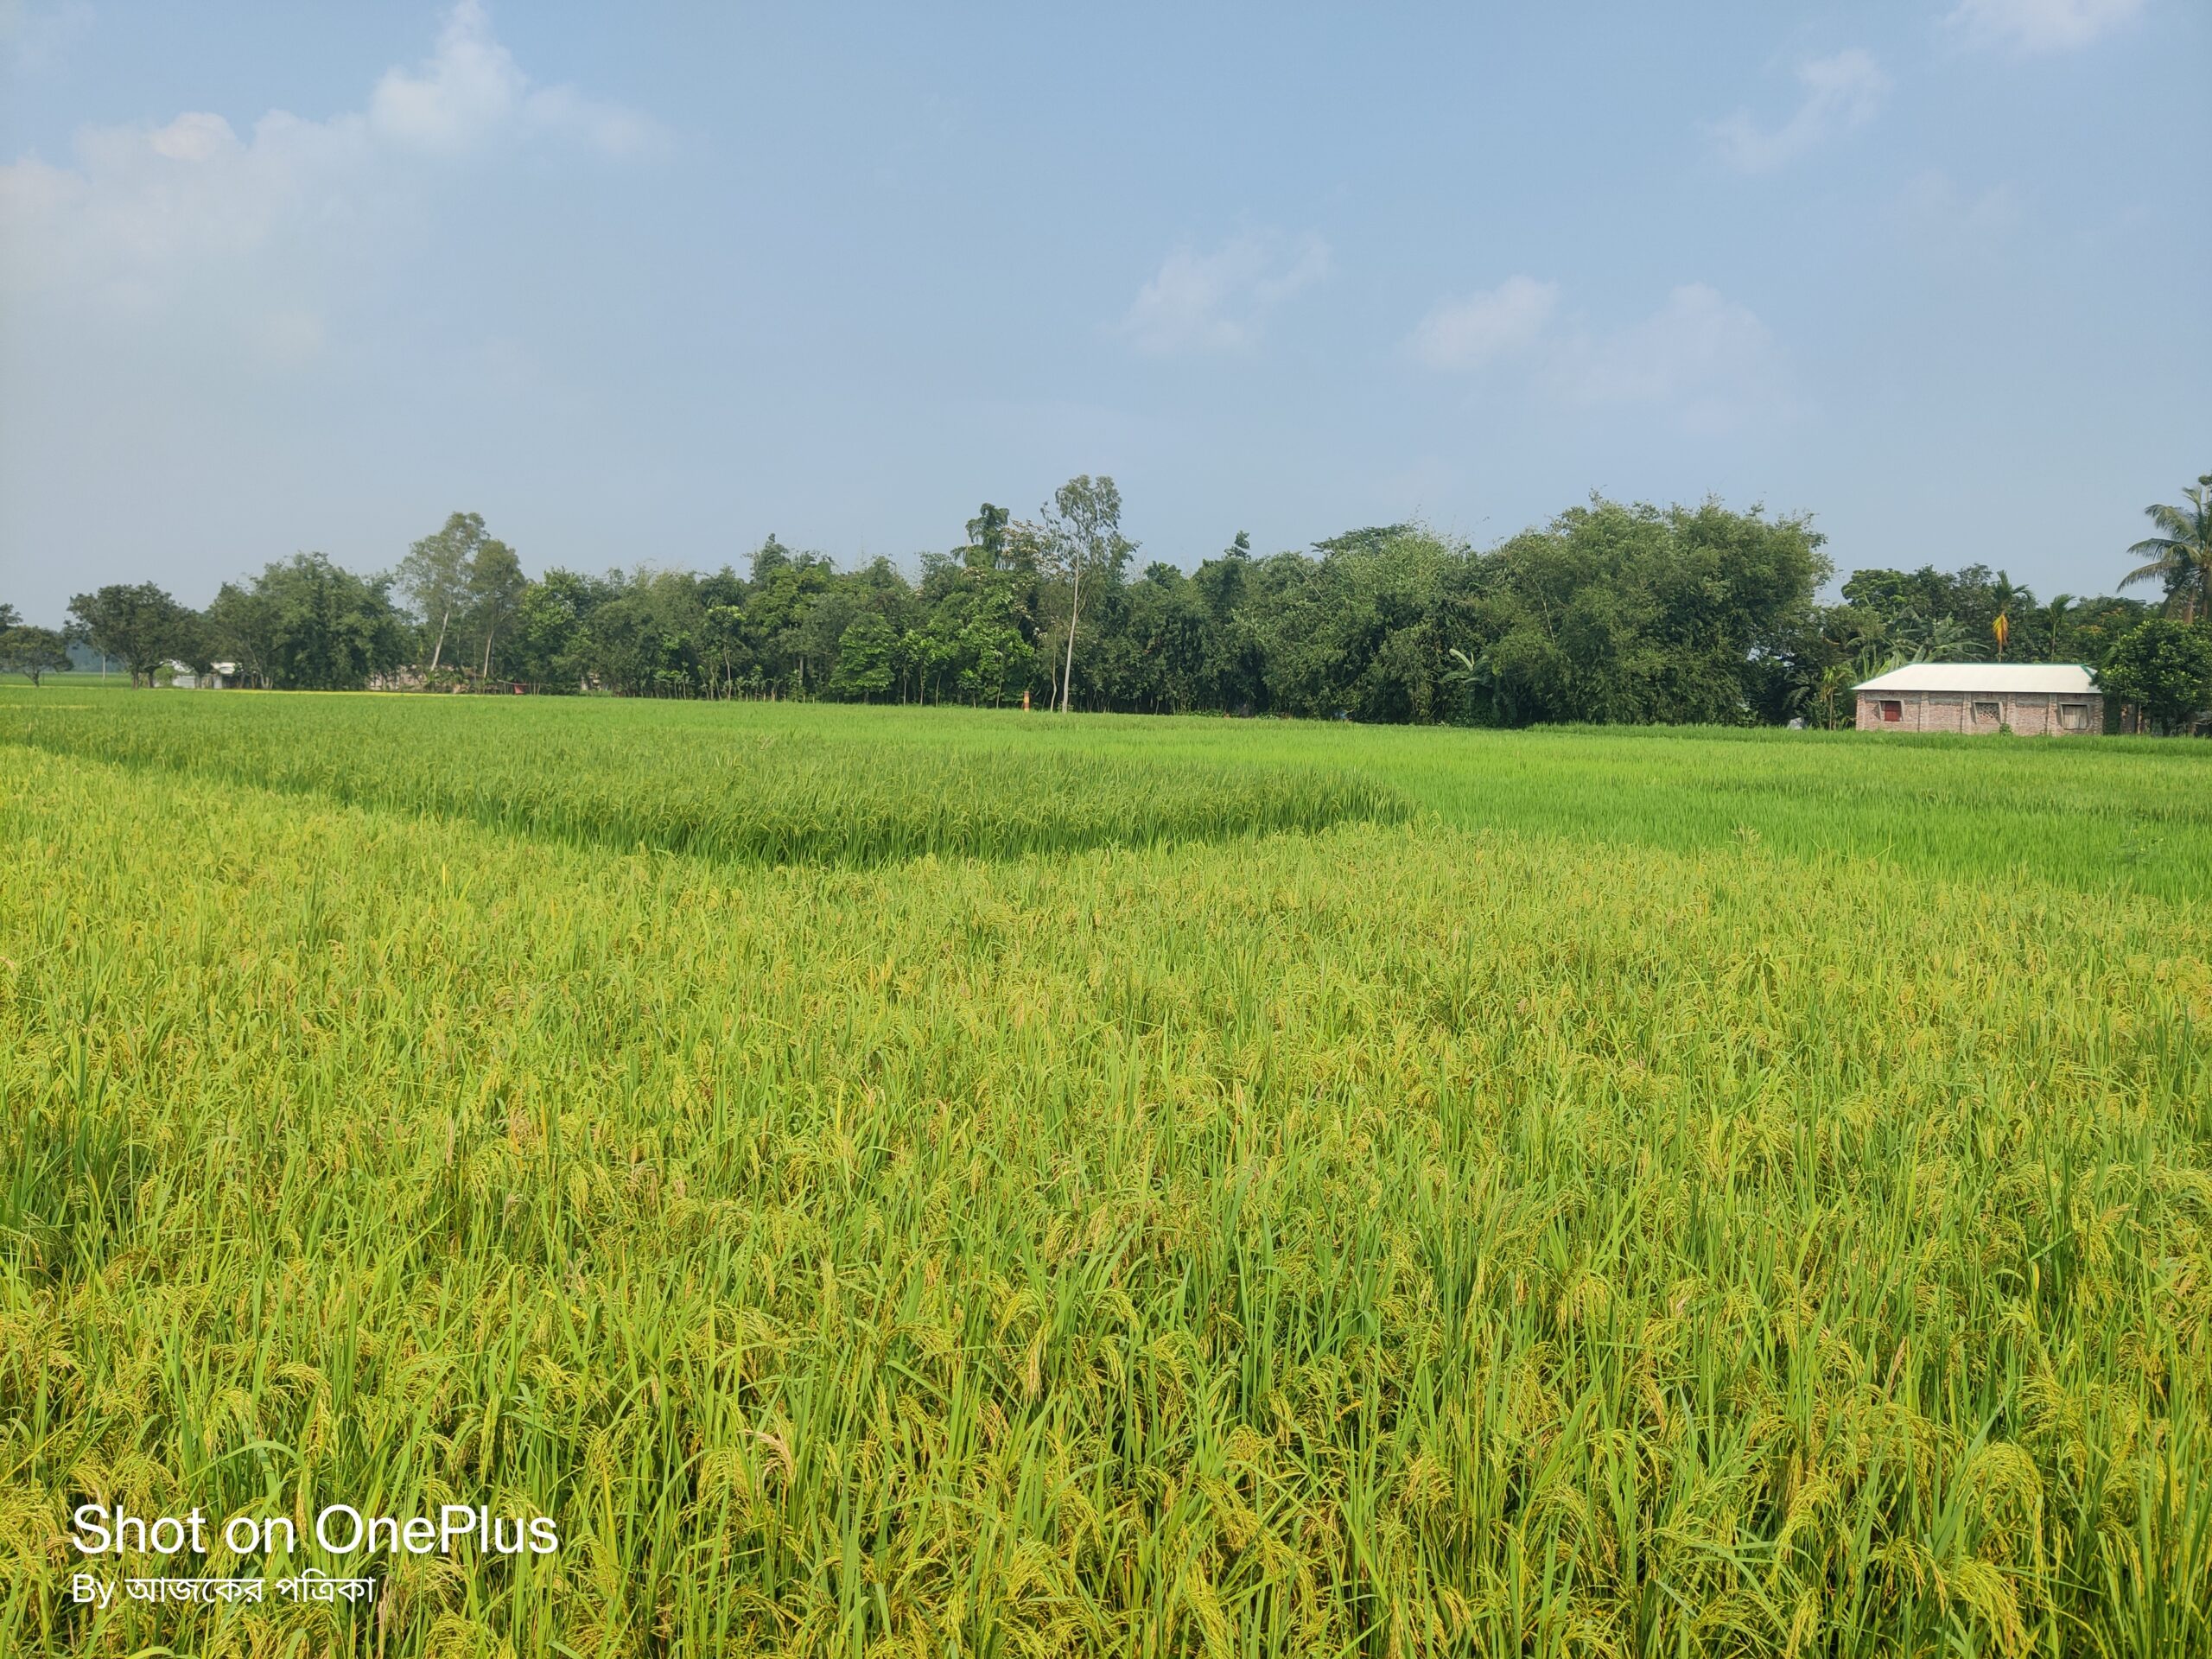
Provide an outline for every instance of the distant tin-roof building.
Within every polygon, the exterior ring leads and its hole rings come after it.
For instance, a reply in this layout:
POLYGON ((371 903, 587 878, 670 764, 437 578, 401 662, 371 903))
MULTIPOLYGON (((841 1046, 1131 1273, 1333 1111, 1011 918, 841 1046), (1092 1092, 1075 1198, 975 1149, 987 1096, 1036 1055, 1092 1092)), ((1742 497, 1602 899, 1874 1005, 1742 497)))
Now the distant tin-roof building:
POLYGON ((1929 731, 1993 734, 2005 730, 2022 734, 2094 734, 2104 730, 2103 699, 2090 670, 2081 664, 1925 663, 1904 665, 1857 685, 1857 728, 1865 731, 1929 731))
POLYGON ((219 689, 243 684, 243 678, 235 662, 219 662, 213 664, 208 673, 196 673, 190 664, 174 659, 165 664, 170 675, 168 683, 172 689, 219 689))

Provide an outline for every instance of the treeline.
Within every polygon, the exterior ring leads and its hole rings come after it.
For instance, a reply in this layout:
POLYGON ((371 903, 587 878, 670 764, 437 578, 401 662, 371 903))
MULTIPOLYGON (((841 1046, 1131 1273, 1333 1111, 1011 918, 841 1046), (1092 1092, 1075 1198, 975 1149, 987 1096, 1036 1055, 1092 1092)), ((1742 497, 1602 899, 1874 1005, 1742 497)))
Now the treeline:
POLYGON ((1831 605, 1815 598, 1834 571, 1808 520, 1704 505, 1662 508, 1594 499, 1485 551, 1413 523, 1357 530, 1300 550, 1257 556, 1243 534, 1192 570, 1136 560, 1112 479, 1071 480, 1033 521, 986 503, 956 547, 924 555, 912 578, 883 558, 851 571, 770 537, 738 570, 550 571, 535 581, 477 515, 456 513, 385 575, 360 575, 307 552, 224 588, 198 613, 151 585, 106 587, 72 601, 71 631, 149 683, 173 660, 200 673, 222 662, 247 683, 303 690, 404 686, 689 697, 769 697, 1058 707, 1136 712, 1219 712, 1508 726, 1553 721, 1850 724, 1850 685, 1897 661, 1986 658, 2101 663, 2149 612, 2131 599, 2043 600, 1989 569, 1856 571, 1831 605))

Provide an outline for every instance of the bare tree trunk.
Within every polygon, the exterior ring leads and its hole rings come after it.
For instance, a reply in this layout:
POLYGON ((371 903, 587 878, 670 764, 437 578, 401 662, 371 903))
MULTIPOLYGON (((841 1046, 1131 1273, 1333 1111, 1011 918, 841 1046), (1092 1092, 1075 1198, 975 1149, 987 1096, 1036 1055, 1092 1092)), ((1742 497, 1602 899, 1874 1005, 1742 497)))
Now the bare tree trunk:
POLYGON ((1079 563, 1071 563, 1071 585, 1070 630, 1061 688, 1061 713, 1069 712, 1071 692, 1072 660, 1079 610, 1079 563))
POLYGON ((438 668, 450 613, 450 609, 448 606, 442 614, 440 632, 435 645, 432 661, 429 668, 428 674, 434 677, 438 668))
POLYGON ((495 631, 494 626, 487 622, 487 632, 480 678, 488 682, 489 667, 495 631))

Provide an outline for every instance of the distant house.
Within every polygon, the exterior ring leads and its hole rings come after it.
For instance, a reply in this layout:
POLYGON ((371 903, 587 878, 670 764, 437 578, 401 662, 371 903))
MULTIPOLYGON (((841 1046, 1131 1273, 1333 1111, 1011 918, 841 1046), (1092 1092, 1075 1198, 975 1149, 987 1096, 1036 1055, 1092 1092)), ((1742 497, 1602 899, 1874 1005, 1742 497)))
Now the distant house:
POLYGON ((172 689, 222 689, 240 685, 243 682, 238 664, 232 662, 220 662, 211 664, 211 671, 203 675, 196 674, 189 664, 173 660, 165 664, 171 677, 167 683, 172 689))
POLYGON ((2005 731, 2030 735, 2093 734, 2104 731, 2104 699, 2089 669, 2081 664, 1928 663, 1904 665, 1856 686, 1858 730, 1991 734, 2005 731))

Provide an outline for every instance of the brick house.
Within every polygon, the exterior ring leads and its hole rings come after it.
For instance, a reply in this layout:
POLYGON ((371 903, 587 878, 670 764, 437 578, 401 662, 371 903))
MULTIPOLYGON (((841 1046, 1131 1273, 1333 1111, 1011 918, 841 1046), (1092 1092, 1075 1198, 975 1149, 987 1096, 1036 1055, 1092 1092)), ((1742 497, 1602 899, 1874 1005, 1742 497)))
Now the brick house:
POLYGON ((2097 734, 2106 729, 2104 696, 2096 688, 2092 671, 2080 664, 1927 663, 1904 665, 1858 685, 1856 728, 1862 731, 1996 733, 2005 730, 2025 735, 2097 734))

